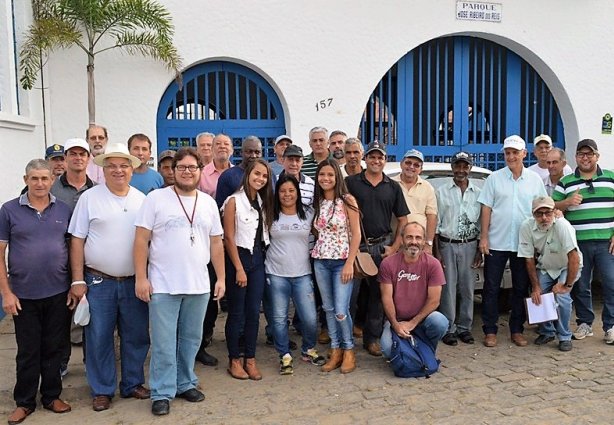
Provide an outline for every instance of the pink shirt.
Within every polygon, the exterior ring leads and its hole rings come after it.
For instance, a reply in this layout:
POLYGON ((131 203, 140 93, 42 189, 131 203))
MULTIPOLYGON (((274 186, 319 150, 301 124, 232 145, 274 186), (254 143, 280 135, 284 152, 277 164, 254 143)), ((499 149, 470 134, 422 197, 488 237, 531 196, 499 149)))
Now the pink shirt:
POLYGON ((86 170, 87 175, 90 179, 98 184, 105 184, 105 178, 103 172, 103 168, 97 165, 93 162, 93 158, 94 157, 90 156, 88 164, 86 170))
POLYGON ((405 261, 403 253, 399 252, 382 260, 379 270, 378 281, 382 284, 392 284, 393 290, 393 299, 398 321, 411 320, 421 309, 426 303, 428 287, 433 286, 440 286, 446 284, 444 273, 440 262, 429 254, 423 252, 416 263, 410 264, 405 261))
MULTIPOLYGON (((214 161, 211 161, 209 164, 205 165, 202 171, 198 189, 208 194, 215 199, 216 191, 218 180, 221 174, 224 170, 220 171, 215 168, 214 161)), ((229 168, 233 166, 231 163, 229 168)))

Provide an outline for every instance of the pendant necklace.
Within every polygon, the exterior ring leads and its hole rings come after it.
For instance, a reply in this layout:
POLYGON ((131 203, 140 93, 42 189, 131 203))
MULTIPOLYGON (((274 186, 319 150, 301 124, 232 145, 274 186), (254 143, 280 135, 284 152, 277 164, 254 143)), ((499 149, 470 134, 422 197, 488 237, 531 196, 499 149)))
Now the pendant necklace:
POLYGON ((194 245, 195 239, 194 229, 193 226, 195 213, 198 197, 198 191, 196 191, 196 195, 194 204, 192 212, 190 217, 187 212, 175 187, 173 187, 173 189, 181 206, 186 218, 190 224, 190 241, 192 246, 194 245))

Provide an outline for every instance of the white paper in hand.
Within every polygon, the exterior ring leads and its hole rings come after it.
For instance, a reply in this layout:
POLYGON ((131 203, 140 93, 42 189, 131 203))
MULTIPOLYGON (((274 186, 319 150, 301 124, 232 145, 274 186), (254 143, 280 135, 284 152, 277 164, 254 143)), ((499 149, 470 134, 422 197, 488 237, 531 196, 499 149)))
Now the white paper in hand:
POLYGON ((541 294, 541 305, 536 305, 534 304, 531 297, 525 299, 527 310, 528 324, 534 324, 557 320, 558 320, 558 312, 554 294, 554 293, 541 294))
POLYGON ((74 322, 76 325, 85 326, 89 324, 90 319, 89 304, 87 299, 85 295, 84 295, 77 306, 74 315, 74 322))

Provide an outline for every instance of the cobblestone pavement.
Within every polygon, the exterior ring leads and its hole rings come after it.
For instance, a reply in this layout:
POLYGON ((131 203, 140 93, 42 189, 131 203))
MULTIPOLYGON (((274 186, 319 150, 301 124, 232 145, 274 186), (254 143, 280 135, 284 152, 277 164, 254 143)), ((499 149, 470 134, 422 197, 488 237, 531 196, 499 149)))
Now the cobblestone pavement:
MULTIPOLYGON (((170 416, 156 418, 150 414, 150 402, 115 397, 110 411, 93 413, 79 348, 74 350, 62 397, 73 406, 72 413, 57 415, 40 408, 26 420, 26 424, 251 424, 472 424, 614 424, 610 410, 614 399, 614 347, 604 344, 600 321, 593 326, 595 336, 574 342, 573 351, 566 353, 558 352, 555 341, 542 348, 532 344, 522 349, 510 343, 506 320, 500 322, 499 345, 495 348, 485 348, 481 343, 480 322, 475 325, 476 344, 451 347, 440 344, 438 354, 442 362, 441 371, 428 379, 396 379, 382 359, 371 357, 362 348, 357 351, 357 370, 345 376, 338 372, 322 373, 317 367, 300 362, 299 353, 295 353, 295 373, 291 376, 279 376, 277 356, 273 348, 265 346, 262 332, 256 356, 265 378, 259 382, 234 380, 225 372, 226 354, 223 333, 225 314, 220 314, 214 342, 210 352, 222 360, 217 368, 195 366, 207 398, 203 403, 191 404, 183 400, 172 401, 170 416)), ((15 376, 15 347, 12 320, 6 317, 0 324, 0 413, 2 422, 14 407, 12 392, 15 376)), ((535 329, 531 328, 524 332, 531 341, 535 336, 535 329)))

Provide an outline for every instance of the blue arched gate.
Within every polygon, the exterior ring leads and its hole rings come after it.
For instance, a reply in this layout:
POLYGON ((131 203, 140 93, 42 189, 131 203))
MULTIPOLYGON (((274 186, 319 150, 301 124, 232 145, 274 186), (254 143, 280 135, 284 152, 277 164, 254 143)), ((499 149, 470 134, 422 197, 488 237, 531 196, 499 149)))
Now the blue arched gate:
POLYGON ((285 124, 282 106, 277 95, 273 89, 260 75, 246 67, 229 62, 215 61, 194 66, 183 73, 183 85, 180 90, 176 83, 170 84, 163 95, 159 104, 157 115, 157 152, 167 149, 177 149, 183 146, 196 146, 195 138, 200 132, 225 133, 232 138, 235 151, 234 156, 235 161, 240 159, 240 146, 242 138, 249 135, 255 135, 262 139, 265 158, 273 159, 273 142, 276 137, 285 133, 285 124))
MULTIPOLYGON (((526 140, 528 151, 532 152, 532 139, 542 133, 549 134, 557 146, 564 147, 563 126, 557 106, 546 84, 529 64, 514 53, 496 43, 473 37, 447 37, 432 40, 411 51, 389 70, 370 96, 361 123, 359 137, 366 142, 376 139, 388 144, 388 161, 399 161, 406 150, 412 148, 420 149, 427 161, 449 162, 450 156, 461 149, 472 153, 476 164, 494 170, 505 164, 501 148, 505 136, 518 134, 526 140)), ((531 154, 527 163, 535 162, 535 157, 531 154)))

